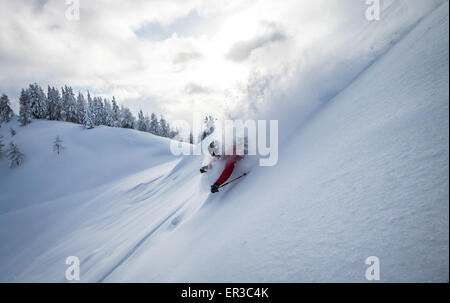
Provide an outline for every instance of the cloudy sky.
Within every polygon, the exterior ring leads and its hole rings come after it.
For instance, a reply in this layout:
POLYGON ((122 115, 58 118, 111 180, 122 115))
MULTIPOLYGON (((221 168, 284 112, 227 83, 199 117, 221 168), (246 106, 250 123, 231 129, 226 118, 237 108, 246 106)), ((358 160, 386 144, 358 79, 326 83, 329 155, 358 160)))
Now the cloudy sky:
MULTIPOLYGON (((228 1, 214 0, 114 0, 80 0, 80 20, 71 20, 75 0, 0 0, 0 93, 7 93, 15 103, 21 88, 35 81, 44 87, 68 84, 76 89, 107 97, 113 96, 136 112, 140 107, 146 112, 165 113, 169 119, 190 119, 193 111, 220 116, 229 112, 239 112, 239 107, 248 111, 247 94, 273 77, 292 78, 300 64, 304 71, 318 66, 327 67, 320 64, 328 61, 330 53, 363 29, 369 25, 364 13, 367 8, 365 0, 251 0, 228 1)), ((339 60, 349 60, 344 54, 349 50, 341 47, 339 60)), ((389 6, 395 0, 383 0, 383 7, 389 6)))

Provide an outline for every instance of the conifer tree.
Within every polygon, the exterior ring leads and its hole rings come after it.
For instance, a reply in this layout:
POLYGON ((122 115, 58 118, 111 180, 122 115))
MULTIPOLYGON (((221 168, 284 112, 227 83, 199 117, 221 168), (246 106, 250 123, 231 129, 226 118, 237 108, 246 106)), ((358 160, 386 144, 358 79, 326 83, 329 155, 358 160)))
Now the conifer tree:
POLYGON ((114 126, 113 111, 111 104, 111 103, 109 100, 105 99, 104 102, 104 111, 105 115, 104 120, 105 125, 108 126, 112 127, 114 126))
POLYGON ((65 86, 62 90, 62 118, 64 121, 71 122, 76 122, 76 101, 72 88, 69 86, 65 86))
POLYGON ((41 87, 36 83, 29 85, 28 93, 30 101, 30 105, 32 117, 38 119, 46 119, 47 117, 47 98, 41 87))
POLYGON ((95 114, 95 119, 94 121, 95 125, 104 125, 104 109, 103 102, 101 97, 94 97, 94 108, 93 110, 95 114))
POLYGON ((23 161, 24 156, 23 155, 19 150, 18 146, 12 142, 11 142, 7 151, 9 160, 10 160, 10 168, 13 168, 21 165, 23 161))
POLYGON ((9 99, 7 95, 3 94, 0 98, 0 124, 4 122, 9 122, 14 114, 14 113, 10 105, 10 103, 9 99))
POLYGON ((157 117, 156 114, 152 113, 150 119, 150 121, 149 132, 156 135, 159 135, 159 122, 157 117))
POLYGON ((47 116, 49 120, 61 120, 61 97, 58 90, 56 88, 48 86, 47 95, 47 116))
MULTIPOLYGON (((84 113, 85 111, 84 122, 84 127, 87 129, 91 129, 95 127, 92 117, 91 108, 89 105, 89 103, 86 103, 86 107, 84 113)), ((90 98, 89 93, 88 95, 88 101, 90 98)))
POLYGON ((146 121, 146 119, 141 109, 138 114, 137 129, 138 130, 142 131, 147 132, 148 128, 147 130, 148 125, 146 121))
POLYGON ((19 117, 19 122, 20 122, 22 126, 26 125, 32 122, 31 104, 30 99, 28 92, 28 90, 22 89, 20 98, 19 99, 20 108, 19 117))
POLYGON ((80 124, 84 124, 84 120, 86 107, 86 102, 84 97, 82 93, 80 92, 79 92, 77 97, 76 106, 76 122, 80 124))
POLYGON ((121 127, 124 128, 134 128, 135 123, 135 119, 131 112, 127 107, 121 106, 121 127))
POLYGON ((169 137, 170 132, 170 128, 164 117, 161 115, 159 123, 159 128, 160 130, 159 135, 163 137, 169 137))
POLYGON ((96 121, 95 112, 95 107, 94 100, 91 98, 90 93, 88 90, 87 99, 87 106, 85 116, 85 118, 88 117, 90 118, 90 121, 86 121, 84 122, 85 126, 90 125, 92 126, 88 128, 93 128, 95 125, 95 119, 96 121))
POLYGON ((120 114, 120 109, 116 101, 114 96, 113 95, 112 102, 112 112, 113 126, 116 127, 120 127, 120 118, 121 112, 120 114))

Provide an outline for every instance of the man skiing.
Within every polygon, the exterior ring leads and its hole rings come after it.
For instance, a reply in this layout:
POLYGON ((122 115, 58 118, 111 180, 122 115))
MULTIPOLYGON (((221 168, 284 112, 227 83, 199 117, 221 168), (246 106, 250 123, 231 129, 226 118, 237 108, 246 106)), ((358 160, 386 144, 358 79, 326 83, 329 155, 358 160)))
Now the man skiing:
MULTIPOLYGON (((215 193, 219 191, 219 187, 226 182, 226 181, 231 175, 235 167, 236 162, 244 158, 243 156, 235 155, 235 147, 232 155, 220 155, 219 146, 218 142, 215 140, 210 143, 208 147, 208 151, 215 160, 221 160, 225 161, 225 166, 221 174, 214 184, 211 187, 211 193, 215 193)), ((205 173, 208 169, 212 167, 212 163, 201 168, 200 169, 200 173, 205 173)))

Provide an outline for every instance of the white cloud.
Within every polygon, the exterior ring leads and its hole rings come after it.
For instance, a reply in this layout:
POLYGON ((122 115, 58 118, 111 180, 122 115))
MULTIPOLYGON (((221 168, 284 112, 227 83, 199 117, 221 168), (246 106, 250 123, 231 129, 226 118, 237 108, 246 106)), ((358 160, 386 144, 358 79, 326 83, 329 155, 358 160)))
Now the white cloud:
MULTIPOLYGON (((359 56, 370 55, 366 50, 404 23, 399 21, 374 24, 368 24, 365 18, 365 1, 345 0, 284 1, 266 0, 253 1, 187 0, 135 0, 131 1, 81 0, 80 21, 68 21, 65 17, 66 4, 64 0, 0 0, 0 93, 7 93, 11 100, 17 100, 21 88, 36 81, 43 86, 49 85, 60 86, 66 84, 91 90, 95 94, 113 96, 136 112, 140 107, 146 112, 156 111, 167 114, 169 119, 190 118, 192 110, 217 115, 246 112, 249 107, 261 113, 271 107, 266 92, 284 87, 290 89, 300 81, 311 84, 314 89, 308 88, 308 93, 325 94, 330 90, 315 86, 328 71, 345 70, 339 63, 352 62, 359 56), (369 36, 359 38, 358 43, 352 38, 362 31, 369 36)), ((413 20, 440 0, 423 2, 414 0, 385 0, 385 7, 393 2, 408 7, 408 18, 401 14, 403 20, 413 20)))
POLYGON ((236 42, 231 48, 227 54, 227 58, 236 61, 242 61, 247 59, 251 55, 254 50, 260 49, 266 46, 271 43, 282 41, 286 39, 284 32, 276 27, 276 25, 272 23, 268 23, 263 25, 266 30, 264 33, 248 40, 240 41, 236 42))

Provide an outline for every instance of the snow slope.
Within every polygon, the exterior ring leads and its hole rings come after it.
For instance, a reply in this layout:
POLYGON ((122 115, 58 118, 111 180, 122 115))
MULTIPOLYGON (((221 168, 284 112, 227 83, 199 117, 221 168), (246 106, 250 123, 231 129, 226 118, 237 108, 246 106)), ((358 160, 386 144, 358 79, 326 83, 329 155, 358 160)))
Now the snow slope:
POLYGON ((366 257, 377 256, 381 261, 381 282, 448 282, 449 254, 448 80, 448 1, 429 15, 334 98, 326 103, 281 146, 278 165, 271 167, 254 167, 251 174, 218 195, 209 195, 207 188, 214 176, 198 174, 203 157, 175 157, 170 154, 169 141, 136 131, 102 127, 87 131, 76 125, 58 122, 36 121, 23 128, 13 122, 0 128, 5 144, 10 141, 9 126, 18 130, 14 140, 27 158, 23 166, 11 171, 3 159, 0 164, 0 281, 65 281, 66 256, 78 256, 81 262, 81 282, 229 282, 365 282, 366 257), (58 133, 67 149, 58 157, 51 152, 51 142, 58 133))

